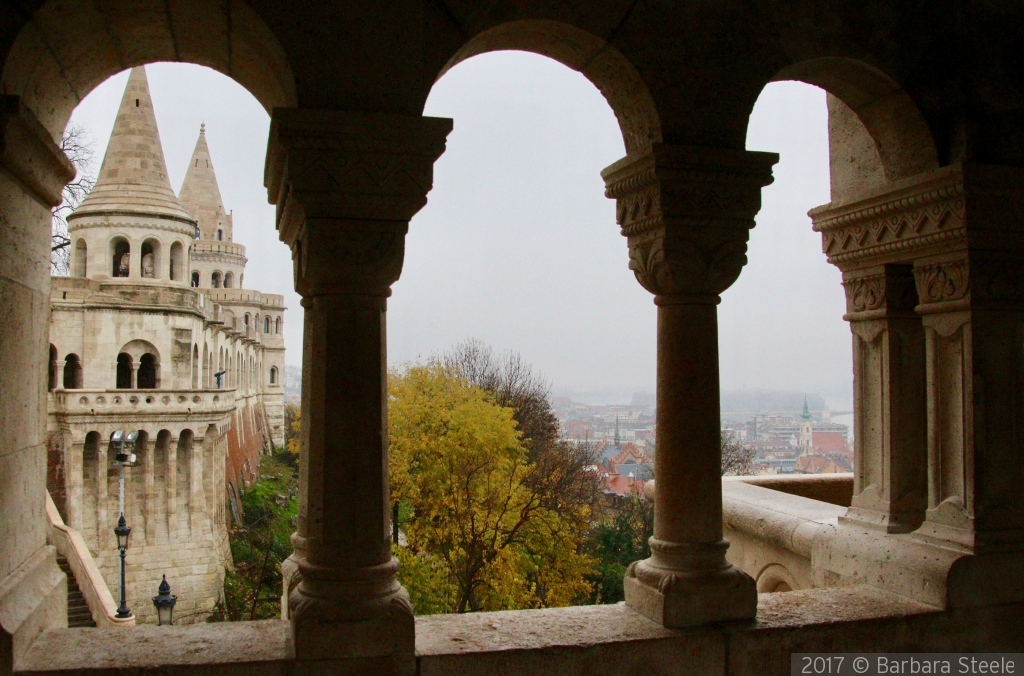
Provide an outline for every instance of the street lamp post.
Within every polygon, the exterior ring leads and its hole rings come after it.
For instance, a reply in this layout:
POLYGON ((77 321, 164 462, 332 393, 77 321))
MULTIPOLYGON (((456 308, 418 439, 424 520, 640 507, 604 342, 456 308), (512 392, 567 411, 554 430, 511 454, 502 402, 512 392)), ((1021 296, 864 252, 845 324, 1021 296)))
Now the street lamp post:
POLYGON ((119 618, 127 618, 133 616, 126 602, 125 568, 126 551, 129 545, 131 529, 126 523, 124 511, 125 466, 134 466, 137 456, 133 453, 138 436, 138 431, 131 431, 126 435, 123 430, 118 430, 113 433, 110 443, 116 452, 115 461, 120 470, 119 481, 119 516, 118 523, 114 530, 117 540, 120 558, 120 604, 115 615, 119 618))

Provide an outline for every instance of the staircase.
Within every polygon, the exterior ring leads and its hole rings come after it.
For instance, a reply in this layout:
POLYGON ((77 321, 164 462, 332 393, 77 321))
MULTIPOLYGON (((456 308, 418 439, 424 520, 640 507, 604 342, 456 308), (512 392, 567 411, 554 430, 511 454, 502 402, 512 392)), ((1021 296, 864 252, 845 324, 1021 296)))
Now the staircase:
POLYGON ((59 566, 66 575, 68 582, 68 626, 72 628, 79 627, 97 627, 74 575, 66 558, 58 554, 57 561, 59 566))

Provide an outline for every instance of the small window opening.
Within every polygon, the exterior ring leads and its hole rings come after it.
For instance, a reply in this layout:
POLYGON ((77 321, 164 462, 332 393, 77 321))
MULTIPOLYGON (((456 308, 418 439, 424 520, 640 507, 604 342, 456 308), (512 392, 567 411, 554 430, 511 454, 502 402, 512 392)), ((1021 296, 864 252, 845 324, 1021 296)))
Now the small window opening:
POLYGON ((136 107, 140 107, 140 100, 138 99, 136 99, 135 102, 136 107))
POLYGON ((224 240, 223 239, 223 231, 219 229, 217 231, 217 239, 220 241, 224 240))

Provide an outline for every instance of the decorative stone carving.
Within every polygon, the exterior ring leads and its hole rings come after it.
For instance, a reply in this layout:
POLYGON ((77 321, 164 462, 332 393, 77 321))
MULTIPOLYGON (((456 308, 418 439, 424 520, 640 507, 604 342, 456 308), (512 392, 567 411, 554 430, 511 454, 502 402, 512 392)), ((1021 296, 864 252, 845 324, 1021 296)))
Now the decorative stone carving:
MULTIPOLYGON (((147 253, 142 258, 142 278, 155 278, 155 258, 153 254, 147 253)), ((122 258, 122 266, 124 265, 123 256, 122 258)))
POLYGON ((606 196, 617 200, 616 219, 629 245, 630 266, 642 286, 655 295, 713 299, 735 281, 746 262, 746 243, 760 205, 760 189, 772 182, 771 168, 779 159, 775 154, 654 144, 651 152, 639 157, 627 157, 602 171, 606 184, 606 196))

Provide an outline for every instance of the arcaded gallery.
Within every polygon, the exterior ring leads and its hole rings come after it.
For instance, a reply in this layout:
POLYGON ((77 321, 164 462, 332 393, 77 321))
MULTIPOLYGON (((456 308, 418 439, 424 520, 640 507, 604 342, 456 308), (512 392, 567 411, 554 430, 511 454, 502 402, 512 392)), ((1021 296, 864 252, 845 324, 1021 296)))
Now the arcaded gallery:
MULTIPOLYGON (((0 592, 0 674, 698 674, 789 675, 792 653, 1024 652, 1024 59, 1024 4, 1008 0, 779 2, 766 0, 416 1, 4 0, 0 17, 0 592), (432 86, 449 69, 474 55, 515 49, 546 56, 583 75, 599 90, 617 119, 627 154, 600 173, 623 239, 621 260, 657 306, 657 434, 652 555, 629 566, 620 604, 417 617, 396 573, 388 492, 386 309, 391 287, 401 275, 410 219, 425 206, 453 121, 421 114, 432 86), (47 488, 47 400, 59 366, 65 390, 81 386, 81 365, 50 358, 51 213, 76 170, 59 147, 70 114, 88 93, 117 72, 157 62, 190 62, 217 70, 249 90, 271 117, 263 171, 267 198, 276 208, 276 237, 289 247, 304 311, 301 468, 294 550, 285 564, 281 620, 68 628, 68 579, 58 562, 47 488), (827 91, 831 200, 809 212, 825 258, 841 271, 851 340, 855 449, 853 475, 721 478, 718 302, 747 265, 747 243, 779 155, 746 150, 749 117, 762 89, 780 80, 804 82, 827 91)), ((110 277, 136 275, 146 256, 110 241, 110 277)), ((170 249, 149 252, 179 285, 199 285, 170 249)), ((147 376, 141 361, 130 376, 158 387, 170 364, 147 376)), ((228 278, 203 277, 201 286, 235 291, 228 278)))

